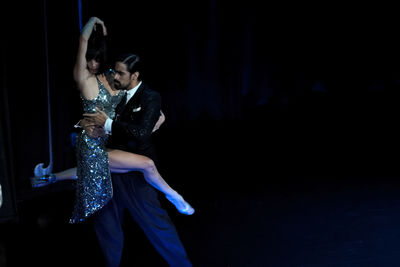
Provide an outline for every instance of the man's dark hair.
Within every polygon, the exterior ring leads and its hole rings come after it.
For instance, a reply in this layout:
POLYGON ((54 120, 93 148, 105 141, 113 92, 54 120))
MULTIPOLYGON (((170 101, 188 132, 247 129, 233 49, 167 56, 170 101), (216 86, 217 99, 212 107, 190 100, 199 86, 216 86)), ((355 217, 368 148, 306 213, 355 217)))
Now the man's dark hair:
POLYGON ((141 81, 142 79, 142 63, 139 56, 131 53, 126 53, 116 58, 116 61, 124 63, 127 67, 127 71, 131 74, 133 74, 135 72, 139 72, 138 80, 141 81))

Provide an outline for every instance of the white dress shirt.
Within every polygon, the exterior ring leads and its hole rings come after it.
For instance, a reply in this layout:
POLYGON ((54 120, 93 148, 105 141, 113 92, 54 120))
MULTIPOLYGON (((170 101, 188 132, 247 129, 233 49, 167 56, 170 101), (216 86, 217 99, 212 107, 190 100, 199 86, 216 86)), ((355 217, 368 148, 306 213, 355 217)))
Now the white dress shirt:
MULTIPOLYGON (((143 81, 140 81, 137 86, 136 86, 131 89, 127 90, 126 95, 127 93, 126 103, 128 103, 128 102, 131 98, 136 92, 140 86, 142 82, 143 81)), ((112 125, 113 121, 111 118, 107 118, 107 119, 104 126, 105 131, 107 134, 111 134, 112 125)))

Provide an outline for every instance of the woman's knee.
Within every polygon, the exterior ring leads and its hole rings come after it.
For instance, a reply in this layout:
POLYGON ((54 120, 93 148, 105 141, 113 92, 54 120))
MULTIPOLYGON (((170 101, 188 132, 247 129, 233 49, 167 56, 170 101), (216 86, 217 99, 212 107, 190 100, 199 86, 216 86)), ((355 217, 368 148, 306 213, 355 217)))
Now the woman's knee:
POLYGON ((144 169, 148 172, 150 173, 154 173, 156 171, 156 167, 154 161, 152 159, 148 158, 146 158, 143 162, 144 169))

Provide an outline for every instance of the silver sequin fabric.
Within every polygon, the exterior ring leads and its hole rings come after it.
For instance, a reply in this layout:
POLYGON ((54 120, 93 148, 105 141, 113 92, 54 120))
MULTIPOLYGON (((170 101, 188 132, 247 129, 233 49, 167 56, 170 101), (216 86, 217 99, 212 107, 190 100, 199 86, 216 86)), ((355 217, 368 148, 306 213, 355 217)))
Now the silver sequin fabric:
MULTIPOLYGON (((69 222, 72 223, 79 223, 85 221, 91 215, 100 209, 112 198, 113 192, 106 144, 108 137, 107 135, 96 138, 89 137, 83 129, 78 135, 77 140, 76 152, 77 158, 77 182, 75 204, 73 214, 69 222)), ((122 91, 115 95, 111 95, 100 81, 97 79, 99 87, 99 93, 98 97, 92 100, 88 100, 81 97, 84 112, 89 113, 94 113, 96 106, 105 112, 111 118, 115 118, 115 109, 126 92, 122 91)))

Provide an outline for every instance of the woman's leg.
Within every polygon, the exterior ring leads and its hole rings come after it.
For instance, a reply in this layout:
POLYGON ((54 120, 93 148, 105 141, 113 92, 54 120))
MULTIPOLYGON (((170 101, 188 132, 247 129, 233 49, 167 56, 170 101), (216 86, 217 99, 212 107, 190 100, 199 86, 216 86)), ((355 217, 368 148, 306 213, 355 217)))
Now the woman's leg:
POLYGON ((50 174, 50 175, 35 176, 30 178, 32 187, 36 188, 39 187, 43 187, 59 181, 66 180, 75 180, 77 179, 76 172, 76 167, 72 167, 74 168, 67 169, 60 172, 50 174))
POLYGON ((53 174, 56 176, 56 181, 67 180, 75 180, 77 179, 76 172, 77 172, 76 167, 75 167, 59 172, 53 174))
POLYGON ((111 172, 122 173, 132 171, 138 171, 142 172, 146 181, 155 188, 160 191, 164 193, 169 201, 175 205, 179 212, 184 213, 182 214, 190 215, 194 213, 194 209, 185 201, 181 195, 171 188, 161 176, 158 171, 153 161, 149 158, 145 156, 132 153, 120 150, 108 150, 109 162, 111 172))

